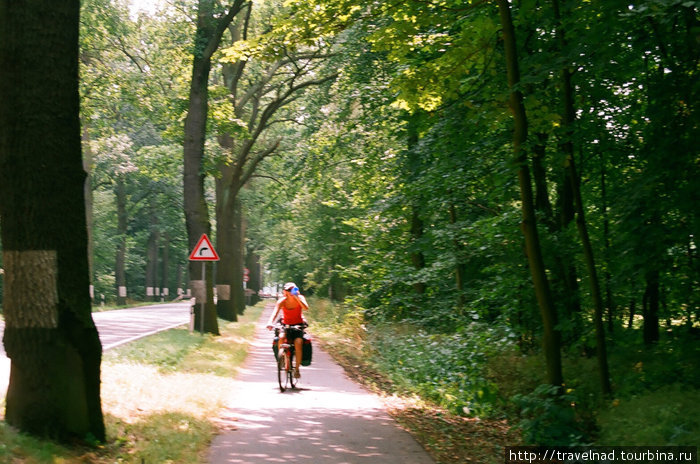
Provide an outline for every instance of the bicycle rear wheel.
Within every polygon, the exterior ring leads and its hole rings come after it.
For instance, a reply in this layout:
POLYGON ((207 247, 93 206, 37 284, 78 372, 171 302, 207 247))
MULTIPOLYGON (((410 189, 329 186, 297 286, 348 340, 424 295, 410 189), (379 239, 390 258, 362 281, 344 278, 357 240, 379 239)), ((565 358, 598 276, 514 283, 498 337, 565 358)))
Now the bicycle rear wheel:
POLYGON ((278 356, 277 365, 277 371, 279 387, 281 392, 283 392, 286 390, 288 379, 288 373, 285 366, 285 357, 284 353, 282 356, 278 356))
POLYGON ((293 389, 296 388, 299 379, 295 378, 294 375, 294 367, 296 364, 296 354, 293 350, 290 354, 290 368, 287 374, 288 374, 288 383, 289 387, 293 389))

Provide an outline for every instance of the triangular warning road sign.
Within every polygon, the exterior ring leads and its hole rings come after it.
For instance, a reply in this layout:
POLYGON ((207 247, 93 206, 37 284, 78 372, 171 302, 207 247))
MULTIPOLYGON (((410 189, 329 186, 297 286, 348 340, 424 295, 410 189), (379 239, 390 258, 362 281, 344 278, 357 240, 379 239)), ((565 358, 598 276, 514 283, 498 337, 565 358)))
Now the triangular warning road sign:
POLYGON ((219 257, 206 234, 202 234, 202 235, 197 244, 189 256, 189 260, 196 261, 218 261, 219 257))

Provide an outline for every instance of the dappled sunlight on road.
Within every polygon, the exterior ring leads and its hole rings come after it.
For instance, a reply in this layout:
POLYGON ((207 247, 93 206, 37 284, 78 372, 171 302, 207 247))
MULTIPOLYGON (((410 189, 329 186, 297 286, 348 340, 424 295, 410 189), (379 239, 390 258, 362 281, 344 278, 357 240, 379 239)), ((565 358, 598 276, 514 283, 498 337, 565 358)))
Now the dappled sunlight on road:
POLYGON ((217 443, 218 449, 229 448, 229 453, 220 453, 220 459, 212 462, 231 463, 256 463, 288 461, 302 463, 381 463, 385 462, 420 463, 431 462, 420 459, 420 453, 413 459, 405 456, 406 449, 416 445, 403 440, 395 440, 396 426, 389 417, 379 413, 353 413, 346 410, 328 410, 316 411, 289 409, 274 417, 253 413, 247 414, 242 410, 238 431, 229 433, 217 443))

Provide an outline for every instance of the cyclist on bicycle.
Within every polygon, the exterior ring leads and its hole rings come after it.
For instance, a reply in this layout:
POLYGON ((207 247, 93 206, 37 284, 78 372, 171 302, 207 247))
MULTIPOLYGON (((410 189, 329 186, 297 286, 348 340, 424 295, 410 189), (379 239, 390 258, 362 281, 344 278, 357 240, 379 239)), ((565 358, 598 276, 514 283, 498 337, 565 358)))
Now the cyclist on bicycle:
MULTIPOLYGON (((281 322, 285 325, 305 325, 306 323, 302 312, 308 309, 309 307, 304 296, 300 294, 297 286, 292 282, 287 282, 283 288, 283 297, 277 301, 272 315, 267 325, 268 330, 272 329, 281 309, 282 315, 281 322)), ((286 343, 294 344, 296 354, 295 359, 294 374, 295 378, 300 378, 299 368, 302 355, 303 337, 303 330, 292 328, 287 328, 280 336, 279 345, 286 343)))

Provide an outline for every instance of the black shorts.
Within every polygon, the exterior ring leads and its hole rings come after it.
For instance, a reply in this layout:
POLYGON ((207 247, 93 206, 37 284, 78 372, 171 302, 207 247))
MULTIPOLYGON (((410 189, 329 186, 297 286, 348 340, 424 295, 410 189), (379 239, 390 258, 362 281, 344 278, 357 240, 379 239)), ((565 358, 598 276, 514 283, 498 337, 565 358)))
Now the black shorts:
POLYGON ((293 344, 294 340, 297 338, 303 337, 304 331, 300 329, 294 328, 286 328, 285 331, 285 336, 287 340, 287 343, 292 344, 293 344))

